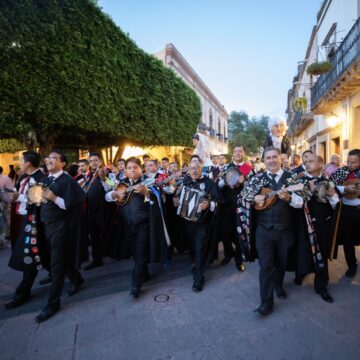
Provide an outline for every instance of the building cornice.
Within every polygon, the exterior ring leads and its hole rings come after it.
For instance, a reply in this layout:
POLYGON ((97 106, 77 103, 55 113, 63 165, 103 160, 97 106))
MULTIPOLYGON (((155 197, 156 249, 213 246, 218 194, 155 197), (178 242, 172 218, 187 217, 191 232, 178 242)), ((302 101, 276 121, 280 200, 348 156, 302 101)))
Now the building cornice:
POLYGON ((225 108, 207 86, 195 71, 181 54, 172 43, 167 43, 165 49, 165 61, 167 55, 170 55, 187 73, 198 87, 200 87, 218 108, 226 118, 228 114, 225 108))

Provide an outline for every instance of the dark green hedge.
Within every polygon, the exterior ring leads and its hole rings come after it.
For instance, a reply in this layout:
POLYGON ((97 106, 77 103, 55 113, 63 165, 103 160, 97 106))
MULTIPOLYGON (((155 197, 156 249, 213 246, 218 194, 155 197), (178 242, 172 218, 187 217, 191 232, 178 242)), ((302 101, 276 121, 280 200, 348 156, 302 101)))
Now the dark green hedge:
POLYGON ((32 130, 40 143, 52 141, 76 144, 103 145, 120 140, 131 140, 143 145, 188 145, 200 119, 200 101, 196 93, 174 74, 172 70, 165 68, 161 62, 137 47, 133 41, 125 34, 91 0, 0 0, 0 137, 15 137, 20 138, 32 130))

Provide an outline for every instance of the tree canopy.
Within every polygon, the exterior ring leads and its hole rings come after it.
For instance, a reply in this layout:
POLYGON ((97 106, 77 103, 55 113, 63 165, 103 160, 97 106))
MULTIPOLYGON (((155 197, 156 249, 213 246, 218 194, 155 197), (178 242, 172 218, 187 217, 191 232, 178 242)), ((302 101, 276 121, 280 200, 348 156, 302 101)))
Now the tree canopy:
POLYGON ((268 132, 267 124, 268 124, 269 117, 264 115, 259 117, 251 117, 244 111, 232 111, 229 117, 228 124, 228 129, 229 143, 231 150, 237 145, 243 145, 246 149, 247 153, 256 153, 259 151, 259 147, 262 147, 266 139, 268 132))
POLYGON ((42 144, 58 142, 66 144, 102 146, 128 140, 141 145, 188 145, 200 119, 200 100, 194 91, 158 60, 137 47, 92 0, 0 0, 0 138, 17 138, 29 144, 42 144))

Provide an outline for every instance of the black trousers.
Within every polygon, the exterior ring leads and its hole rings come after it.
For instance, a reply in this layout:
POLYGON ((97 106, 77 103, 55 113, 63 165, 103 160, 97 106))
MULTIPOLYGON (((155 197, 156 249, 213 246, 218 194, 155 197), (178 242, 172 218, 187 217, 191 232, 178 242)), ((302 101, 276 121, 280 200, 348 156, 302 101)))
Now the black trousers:
POLYGON ((297 227, 297 243, 295 247, 297 261, 295 274, 296 278, 303 279, 308 273, 315 273, 314 284, 315 291, 319 292, 325 290, 329 282, 328 265, 328 258, 331 247, 331 225, 330 220, 319 223, 314 221, 313 224, 315 231, 316 237, 324 263, 325 267, 319 270, 315 268, 309 237, 306 227, 305 218, 300 218, 304 220, 299 224, 303 226, 302 230, 297 227))
POLYGON ((104 213, 102 208, 94 210, 88 210, 88 228, 90 240, 92 248, 92 255, 93 261, 101 264, 104 252, 103 236, 103 232, 104 218, 103 220, 104 213))
POLYGON ((204 276, 206 261, 206 252, 207 244, 208 232, 210 225, 207 223, 198 223, 187 221, 184 222, 185 227, 184 229, 186 238, 189 244, 191 244, 190 252, 195 262, 194 273, 193 277, 195 283, 200 283, 204 276))
POLYGON ((22 281, 20 283, 17 287, 15 293, 15 299, 18 298, 29 297, 31 294, 31 290, 36 277, 38 272, 35 266, 28 266, 24 268, 22 281))
POLYGON ((331 239, 330 222, 325 223, 321 224, 314 223, 314 227, 318 242, 321 254, 324 260, 325 268, 320 271, 315 271, 314 285, 315 291, 319 292, 325 290, 327 286, 329 281, 328 264, 328 257, 331 245, 331 239))
POLYGON ((50 270, 52 279, 48 301, 48 305, 51 305, 59 303, 64 284, 65 274, 70 279, 71 283, 75 284, 79 282, 82 278, 72 261, 67 260, 72 258, 71 254, 67 254, 66 239, 66 232, 65 221, 61 219, 55 222, 48 223, 44 223, 46 242, 50 250, 50 270))
POLYGON ((131 286, 137 288, 141 287, 148 272, 149 246, 149 223, 147 220, 146 222, 134 225, 130 224, 125 225, 124 234, 126 239, 130 242, 132 255, 134 262, 134 267, 132 273, 131 282, 131 286))
POLYGON ((357 268, 357 261, 355 253, 355 245, 359 245, 360 241, 360 234, 359 230, 360 218, 360 206, 354 206, 342 205, 342 211, 340 220, 339 235, 339 240, 343 245, 345 257, 347 264, 349 268, 357 268))
POLYGON ((230 257, 234 256, 237 261, 242 262, 242 251, 240 243, 237 234, 236 208, 230 208, 234 211, 228 211, 224 209, 220 210, 218 221, 218 234, 219 239, 222 239, 224 250, 224 257, 230 257), (235 252, 234 249, 232 243, 235 245, 235 252))
POLYGON ((288 257, 289 251, 294 242, 294 234, 292 226, 279 232, 272 229, 269 230, 258 224, 256 231, 256 246, 259 257, 260 270, 259 275, 260 289, 261 303, 273 303, 273 293, 275 287, 281 287, 283 283, 288 257))

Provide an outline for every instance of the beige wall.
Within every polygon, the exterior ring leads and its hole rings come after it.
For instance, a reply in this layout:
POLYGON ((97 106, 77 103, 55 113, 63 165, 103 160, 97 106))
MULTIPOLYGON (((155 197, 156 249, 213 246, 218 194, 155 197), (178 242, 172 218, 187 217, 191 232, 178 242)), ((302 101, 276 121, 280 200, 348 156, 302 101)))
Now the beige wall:
POLYGON ((22 152, 17 152, 15 153, 4 153, 0 154, 0 166, 4 168, 3 174, 7 175, 9 171, 7 167, 11 164, 15 165, 15 166, 19 164, 20 159, 22 152))
POLYGON ((359 91, 350 98, 349 103, 349 108, 350 106, 349 113, 350 117, 349 126, 350 135, 349 140, 349 148, 352 149, 356 148, 360 149, 360 88, 359 91))

